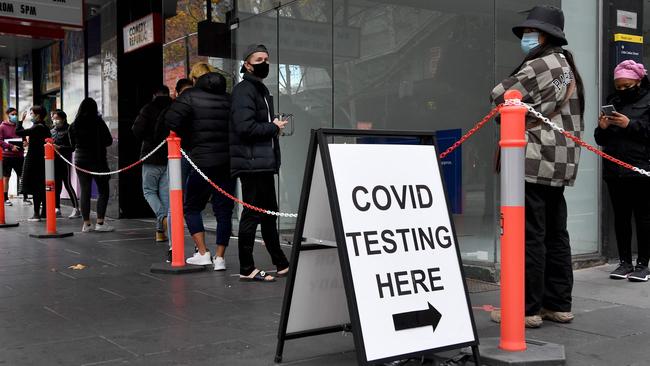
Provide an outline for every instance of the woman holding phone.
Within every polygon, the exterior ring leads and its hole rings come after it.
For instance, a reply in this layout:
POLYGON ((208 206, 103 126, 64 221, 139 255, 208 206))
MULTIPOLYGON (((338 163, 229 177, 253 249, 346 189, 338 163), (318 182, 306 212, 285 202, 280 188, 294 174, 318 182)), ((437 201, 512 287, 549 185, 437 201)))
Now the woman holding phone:
MULTIPOLYGON (((603 107, 603 112, 600 116, 598 126, 595 130, 595 139, 607 154, 642 169, 650 170, 650 82, 647 76, 647 71, 642 64, 627 60, 617 65, 614 71, 615 92, 607 100, 616 110, 610 111, 603 107)), ((609 276, 613 279, 627 279, 631 281, 647 281, 650 277, 648 266, 650 258, 650 178, 604 159, 603 168, 603 177, 606 182, 614 211, 615 231, 619 254, 620 264, 609 276), (632 228, 631 220, 634 213, 637 231, 638 255, 636 266, 632 265, 632 250, 631 246, 632 228)))

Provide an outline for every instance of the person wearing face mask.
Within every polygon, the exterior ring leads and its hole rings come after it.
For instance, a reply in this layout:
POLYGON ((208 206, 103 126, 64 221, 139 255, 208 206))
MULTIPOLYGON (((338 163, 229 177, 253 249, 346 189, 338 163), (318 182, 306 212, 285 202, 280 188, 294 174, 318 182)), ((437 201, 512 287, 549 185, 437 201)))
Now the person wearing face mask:
MULTIPOLYGON (((280 150, 278 137, 288 121, 271 118, 274 114, 273 107, 273 100, 262 80, 269 75, 269 56, 267 48, 263 45, 252 45, 245 51, 241 71, 243 78, 233 89, 230 137, 231 170, 233 177, 239 177, 241 184, 243 201, 257 207, 278 212, 274 175, 278 173, 280 165, 280 150)), ((253 251, 257 226, 261 224, 262 238, 277 270, 277 276, 286 276, 289 270, 289 263, 280 246, 279 237, 276 226, 276 217, 244 208, 241 216, 238 235, 239 245, 240 280, 247 281, 274 282, 276 278, 255 267, 253 251)))
POLYGON ((16 134, 16 130, 18 119, 16 108, 8 108, 5 113, 7 117, 0 125, 0 144, 3 154, 3 167, 4 193, 4 201, 6 206, 14 206, 8 197, 9 181, 13 169, 19 180, 22 174, 24 159, 23 139, 16 134))
MULTIPOLYGON (((60 196, 64 185, 73 206, 73 210, 68 217, 71 219, 81 217, 77 196, 72 186, 68 164, 56 153, 55 160, 55 173, 56 205, 56 217, 62 217, 60 206, 60 196)), ((72 146, 68 135, 69 127, 67 120, 67 114, 63 111, 58 109, 51 112, 51 118, 53 125, 51 132, 53 143, 58 152, 65 157, 68 161, 72 161, 72 154, 74 150, 72 146)))
MULTIPOLYGON (((596 142, 603 147, 604 152, 624 162, 645 170, 650 170, 650 93, 650 83, 647 76, 647 71, 642 64, 627 60, 617 65, 614 71, 615 92, 607 98, 608 104, 614 105, 616 111, 609 115, 601 114, 594 134, 596 142)), ((613 208, 616 240, 619 254, 620 265, 609 276, 613 279, 627 279, 631 281, 648 281, 650 274, 648 263, 650 259, 650 178, 620 166, 608 160, 603 160, 603 177, 607 185, 613 208), (632 235, 632 214, 636 225, 638 255, 636 266, 633 265, 631 241, 632 235)))
POLYGON ((22 175, 22 189, 24 194, 32 194, 34 214, 28 221, 39 221, 45 217, 45 170, 44 149, 45 139, 51 137, 50 131, 45 122, 47 112, 44 107, 37 105, 30 108, 30 118, 33 125, 26 130, 23 126, 23 119, 17 123, 16 134, 21 137, 29 137, 30 145, 25 158, 22 175))
MULTIPOLYGON (((563 323, 571 322, 575 316, 571 313, 573 278, 570 241, 567 229, 567 208, 563 189, 574 184, 577 174, 580 155, 580 147, 530 114, 526 115, 525 188, 525 323, 528 328, 541 327, 543 319, 563 323)), ((513 89, 521 91, 523 101, 571 134, 581 137, 584 129, 583 117, 585 105, 583 84, 571 53, 562 47, 568 44, 564 32, 564 16, 561 9, 549 6, 536 6, 529 13, 526 20, 513 28, 513 33, 521 40, 520 45, 525 56, 523 61, 510 76, 497 85, 492 91, 491 98, 495 104, 503 103, 505 91, 513 89)), ((500 322, 500 311, 495 311, 490 315, 493 321, 500 322)))

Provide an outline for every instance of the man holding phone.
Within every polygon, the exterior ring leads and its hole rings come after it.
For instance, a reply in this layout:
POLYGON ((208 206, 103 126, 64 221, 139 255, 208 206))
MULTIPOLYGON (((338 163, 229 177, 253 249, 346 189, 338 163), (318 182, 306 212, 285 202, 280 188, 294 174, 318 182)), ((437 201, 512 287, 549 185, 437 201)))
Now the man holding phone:
MULTIPOLYGON (((232 97, 230 134, 230 167, 233 177, 238 177, 241 182, 243 201, 252 205, 267 210, 278 211, 275 186, 275 174, 279 173, 280 155, 279 136, 288 122, 274 117, 273 99, 263 81, 269 74, 269 54, 265 45, 252 45, 245 51, 240 72, 244 74, 241 82, 234 87, 232 97)), ((239 228, 239 246, 240 280, 245 281, 274 282, 276 278, 255 267, 253 252, 257 227, 261 223, 262 238, 277 270, 277 276, 285 276, 289 270, 289 263, 280 246, 276 223, 277 217, 255 211, 245 207, 241 216, 239 228)))

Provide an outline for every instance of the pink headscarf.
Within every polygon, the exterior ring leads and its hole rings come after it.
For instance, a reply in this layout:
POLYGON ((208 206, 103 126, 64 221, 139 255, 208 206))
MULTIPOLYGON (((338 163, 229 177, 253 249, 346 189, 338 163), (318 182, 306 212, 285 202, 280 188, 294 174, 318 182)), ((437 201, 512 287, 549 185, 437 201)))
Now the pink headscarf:
POLYGON ((641 80, 646 74, 647 76, 647 71, 643 65, 632 60, 625 60, 617 65, 614 71, 614 79, 618 79, 623 78, 634 80, 641 80))

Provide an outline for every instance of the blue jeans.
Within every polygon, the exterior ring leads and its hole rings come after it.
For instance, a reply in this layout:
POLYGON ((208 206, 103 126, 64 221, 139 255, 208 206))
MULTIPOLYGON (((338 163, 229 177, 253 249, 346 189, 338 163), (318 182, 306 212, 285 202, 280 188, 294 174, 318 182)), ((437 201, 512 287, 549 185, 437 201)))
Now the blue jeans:
MULTIPOLYGON (((230 238, 232 226, 232 214, 234 206, 234 202, 216 190, 208 183, 197 172, 192 171, 189 175, 186 185, 186 197, 184 205, 185 219, 189 231, 191 235, 205 231, 201 214, 207 203, 211 202, 213 212, 217 222, 216 239, 216 244, 219 245, 227 246, 230 238)), ((230 177, 230 172, 228 168, 211 167, 201 168, 211 181, 218 185, 228 193, 233 194, 235 189, 235 180, 230 177)))
POLYGON ((169 183, 167 171, 167 166, 148 164, 143 164, 142 171, 142 185, 144 197, 155 214, 157 221, 156 229, 160 232, 164 231, 163 224, 163 220, 167 215, 169 208, 169 183))

